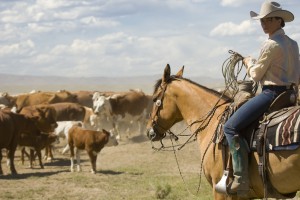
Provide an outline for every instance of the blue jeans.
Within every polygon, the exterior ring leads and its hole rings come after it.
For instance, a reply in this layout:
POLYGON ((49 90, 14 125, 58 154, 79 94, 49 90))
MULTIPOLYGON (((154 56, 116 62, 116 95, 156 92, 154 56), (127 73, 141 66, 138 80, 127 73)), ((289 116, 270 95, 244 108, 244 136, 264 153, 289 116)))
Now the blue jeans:
POLYGON ((228 120, 225 124, 223 130, 229 145, 231 144, 233 136, 238 134, 241 136, 243 136, 241 132, 244 129, 261 116, 266 112, 273 101, 278 95, 285 91, 286 90, 278 89, 265 89, 263 86, 262 92, 258 95, 254 97, 241 106, 228 120))

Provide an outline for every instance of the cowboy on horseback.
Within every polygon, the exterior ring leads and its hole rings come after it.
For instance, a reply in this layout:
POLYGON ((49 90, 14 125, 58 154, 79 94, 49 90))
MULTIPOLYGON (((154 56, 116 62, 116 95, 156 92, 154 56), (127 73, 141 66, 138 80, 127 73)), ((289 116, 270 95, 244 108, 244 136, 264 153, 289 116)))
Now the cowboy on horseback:
POLYGON ((248 167, 248 155, 249 151, 247 142, 244 139, 242 132, 244 129, 260 117, 267 111, 272 103, 279 95, 288 90, 292 89, 293 85, 298 86, 300 75, 299 48, 297 42, 286 36, 283 28, 286 22, 290 22, 294 20, 294 16, 291 12, 282 9, 279 3, 275 2, 265 1, 262 5, 259 15, 251 10, 250 15, 252 19, 259 19, 263 30, 270 37, 263 43, 258 60, 248 57, 244 58, 243 62, 246 67, 248 76, 256 82, 259 82, 262 87, 262 92, 243 104, 228 120, 224 126, 224 132, 229 145, 230 152, 232 156, 233 172, 234 178, 228 187, 228 192, 231 194, 243 195, 247 194, 249 190, 248 167))

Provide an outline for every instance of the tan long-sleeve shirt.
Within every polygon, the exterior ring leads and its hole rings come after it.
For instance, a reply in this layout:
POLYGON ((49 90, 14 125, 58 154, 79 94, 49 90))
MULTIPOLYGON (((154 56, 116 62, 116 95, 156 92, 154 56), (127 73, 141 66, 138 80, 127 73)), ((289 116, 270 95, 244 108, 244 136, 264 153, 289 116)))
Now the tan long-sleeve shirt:
POLYGON ((247 63, 248 67, 247 72, 248 74, 254 81, 259 82, 263 85, 279 85, 281 86, 290 85, 293 83, 299 85, 300 73, 299 48, 297 42, 289 38, 285 33, 283 29, 279 29, 264 42, 258 60, 254 62, 247 63))

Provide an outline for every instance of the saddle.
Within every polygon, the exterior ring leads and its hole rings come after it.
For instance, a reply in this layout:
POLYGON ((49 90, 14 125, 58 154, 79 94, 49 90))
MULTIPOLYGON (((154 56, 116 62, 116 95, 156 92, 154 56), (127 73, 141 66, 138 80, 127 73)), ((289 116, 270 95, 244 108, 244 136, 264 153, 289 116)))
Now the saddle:
MULTIPOLYGON (((287 90, 278 96, 271 105, 266 114, 246 128, 243 132, 251 151, 255 151, 258 153, 259 157, 258 169, 264 184, 264 194, 270 198, 286 199, 295 197, 296 193, 284 194, 279 193, 271 184, 268 178, 267 169, 267 160, 269 151, 284 150, 294 150, 300 146, 300 119, 300 106, 296 106, 297 99, 294 90, 287 90)), ((236 107, 229 106, 223 114, 216 130, 214 141, 216 143, 222 142, 222 149, 224 172, 222 179, 216 187, 217 192, 227 193, 227 186, 228 178, 231 178, 232 174, 232 166, 231 159, 226 158, 226 151, 227 141, 224 137, 223 126, 227 120, 235 111, 236 107)))

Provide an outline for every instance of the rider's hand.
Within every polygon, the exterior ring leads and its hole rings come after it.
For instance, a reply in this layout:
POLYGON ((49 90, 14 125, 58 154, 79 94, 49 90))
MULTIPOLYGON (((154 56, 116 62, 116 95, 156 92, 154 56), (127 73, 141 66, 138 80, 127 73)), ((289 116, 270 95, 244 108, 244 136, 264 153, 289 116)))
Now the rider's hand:
POLYGON ((246 56, 243 60, 243 62, 246 67, 247 68, 255 64, 256 63, 256 59, 253 58, 249 56, 247 58, 246 56))

